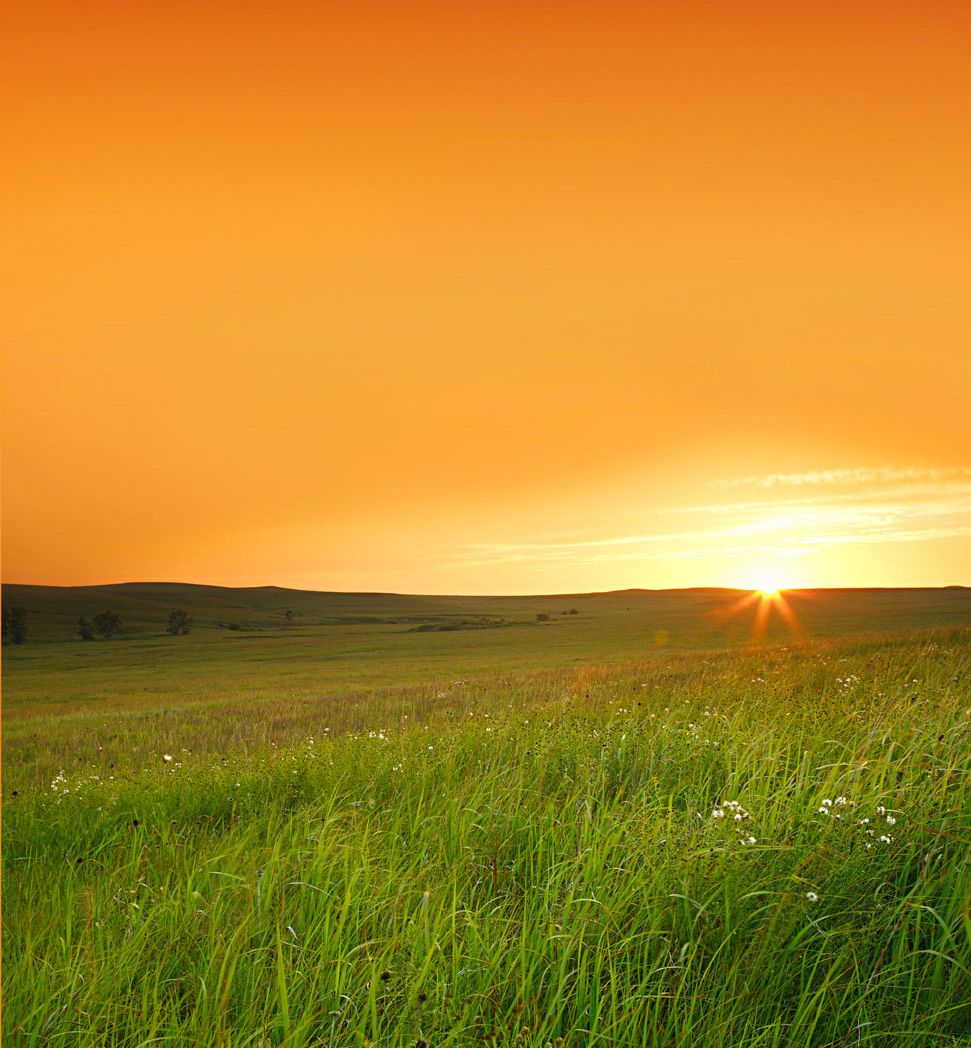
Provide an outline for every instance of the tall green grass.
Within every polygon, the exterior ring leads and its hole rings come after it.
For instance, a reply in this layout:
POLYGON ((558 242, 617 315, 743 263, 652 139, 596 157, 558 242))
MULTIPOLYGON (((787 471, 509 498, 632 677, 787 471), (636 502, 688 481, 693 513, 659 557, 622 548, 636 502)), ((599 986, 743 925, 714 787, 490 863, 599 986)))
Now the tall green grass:
POLYGON ((234 745, 215 709, 190 737, 160 736, 106 755, 92 721, 86 761, 61 772, 56 752, 43 787, 9 793, 18 755, 4 785, 3 1044, 95 1046, 176 1045, 548 1045, 955 1045, 971 1043, 971 633, 958 630, 891 641, 804 646, 499 678, 411 696, 413 703, 363 702, 352 719, 295 723, 288 735, 234 745))

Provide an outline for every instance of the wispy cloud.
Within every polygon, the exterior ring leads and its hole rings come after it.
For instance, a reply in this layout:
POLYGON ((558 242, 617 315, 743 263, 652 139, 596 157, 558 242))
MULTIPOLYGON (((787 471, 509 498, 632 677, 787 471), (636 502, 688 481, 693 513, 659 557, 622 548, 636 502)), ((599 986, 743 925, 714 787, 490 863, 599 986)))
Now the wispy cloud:
POLYGON ((799 473, 780 473, 715 479, 710 485, 716 488, 729 489, 744 487, 757 487, 761 488, 840 485, 868 485, 892 483, 904 481, 922 483, 938 482, 950 480, 971 479, 971 467, 951 467, 943 468, 883 466, 811 471, 799 473))
POLYGON ((657 511, 660 515, 709 514, 757 514, 776 511, 783 507, 793 510, 808 507, 869 504, 904 508, 913 503, 928 508, 936 503, 943 509, 950 505, 964 506, 971 497, 971 477, 967 480, 928 481, 855 488, 849 491, 825 489, 796 494, 785 492, 759 492, 757 496, 743 501, 724 502, 715 499, 696 504, 662 508, 657 511))
POLYGON ((722 490, 753 487, 765 493, 747 501, 720 502, 717 498, 701 504, 656 510, 656 519, 668 521, 667 527, 619 535, 474 544, 455 554, 466 563, 554 564, 581 560, 587 563, 705 558, 734 558, 758 556, 802 557, 844 545, 910 543, 971 536, 971 468, 874 467, 736 478, 716 482, 722 490), (680 514, 686 521, 698 514, 709 516, 715 526, 672 529, 669 521, 680 514), (806 488, 805 492, 785 494, 793 488, 806 488))

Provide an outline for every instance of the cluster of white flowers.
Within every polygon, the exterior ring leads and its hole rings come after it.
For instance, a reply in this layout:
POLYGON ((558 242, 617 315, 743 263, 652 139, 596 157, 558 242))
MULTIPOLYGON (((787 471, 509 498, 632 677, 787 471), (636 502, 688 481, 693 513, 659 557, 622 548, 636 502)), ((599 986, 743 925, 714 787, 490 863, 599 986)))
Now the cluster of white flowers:
MULTIPOLYGON (((696 743, 702 744, 706 747, 717 747, 721 744, 716 740, 713 740, 707 737, 703 737, 700 733, 702 726, 694 722, 686 722, 684 729, 678 728, 676 722, 670 726, 672 731, 679 732, 683 732, 684 736, 696 743)), ((712 716, 710 711, 706 709, 705 716, 712 716)), ((661 729, 667 728, 670 725, 662 724, 661 729)), ((654 719, 655 714, 650 714, 648 719, 654 719)), ((670 712, 666 706, 665 711, 670 712)))
MULTIPOLYGON (((712 811, 711 816, 714 820, 730 819, 735 823, 739 824, 751 818, 750 814, 738 801, 730 800, 719 803, 712 811)), ((757 839, 752 834, 746 834, 742 826, 738 825, 735 830, 740 836, 739 841, 740 845, 753 845, 757 843, 757 839)))
POLYGON ((818 813, 828 817, 831 816, 836 819, 842 819, 842 815, 837 809, 847 807, 856 807, 856 802, 848 799, 846 796, 837 796, 834 800, 827 798, 823 799, 820 806, 817 810, 818 813))
MULTIPOLYGON (((834 799, 824 798, 817 809, 818 814, 836 819, 841 819, 840 808, 856 808, 858 803, 843 796, 838 796, 834 799)), ((888 845, 892 842, 893 838, 887 834, 878 835, 876 830, 871 826, 871 817, 864 817, 856 820, 856 824, 868 838, 874 838, 881 843, 888 845)), ((888 826, 894 826, 897 821, 896 817, 888 813, 887 808, 882 804, 875 807, 875 818, 884 820, 888 826)), ((866 841, 865 846, 867 850, 873 849, 871 841, 866 841)))
MULTIPOLYGON (((869 825, 871 820, 867 818, 859 820, 859 825, 868 837, 875 838, 880 843, 887 845, 891 844, 893 839, 890 835, 885 833, 878 836, 876 830, 869 825)), ((897 820, 894 816, 887 814, 886 809, 883 805, 879 805, 876 810, 877 817, 883 817, 889 826, 895 825, 897 820)), ((867 850, 872 849, 872 843, 868 840, 865 845, 867 850)))
MULTIPOLYGON (((99 774, 93 772, 87 775, 83 775, 74 780, 73 785, 69 784, 63 769, 58 772, 51 783, 50 789, 59 799, 73 794, 80 797, 84 789, 97 786, 104 782, 99 774)), ((114 780, 114 775, 110 775, 107 780, 114 780)), ((98 811, 104 810, 99 806, 98 811)), ((111 799, 108 803, 115 803, 111 799)))

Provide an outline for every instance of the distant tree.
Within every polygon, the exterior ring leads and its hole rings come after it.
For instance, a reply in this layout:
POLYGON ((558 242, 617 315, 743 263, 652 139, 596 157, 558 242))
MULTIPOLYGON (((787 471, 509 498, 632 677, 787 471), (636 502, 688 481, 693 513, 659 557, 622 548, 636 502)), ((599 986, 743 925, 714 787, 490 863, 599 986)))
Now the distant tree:
POLYGON ((285 617, 287 625, 292 625, 294 621, 295 617, 295 612, 291 609, 285 610, 285 617))
POLYGON ((120 616, 110 610, 106 611, 94 617, 93 622, 94 630, 108 640, 117 632, 121 629, 121 621, 120 616))
POLYGON ((544 622, 549 621, 550 617, 548 613, 538 613, 536 617, 537 621, 544 622))
POLYGON ((578 615, 578 610, 575 608, 569 610, 569 614, 572 615, 578 615))
POLYGON ((78 629, 79 635, 82 641, 89 641, 94 639, 94 631, 92 625, 87 618, 81 616, 78 621, 78 629))
POLYGON ((23 607, 15 606, 3 606, 2 611, 2 640, 8 640, 17 645, 21 644, 25 641, 27 634, 27 622, 26 611, 23 607))
POLYGON ((186 611, 179 609, 170 612, 168 619, 167 631, 171 636, 189 635, 193 621, 186 611))

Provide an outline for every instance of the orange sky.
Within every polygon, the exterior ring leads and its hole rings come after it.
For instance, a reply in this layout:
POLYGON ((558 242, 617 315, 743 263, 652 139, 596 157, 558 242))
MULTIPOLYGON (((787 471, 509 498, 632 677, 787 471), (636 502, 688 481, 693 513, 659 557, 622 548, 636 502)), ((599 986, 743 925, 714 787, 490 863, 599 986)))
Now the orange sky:
POLYGON ((2 85, 8 99, 4 183, 3 576, 6 581, 74 584, 142 579, 437 592, 530 592, 711 584, 868 585, 971 583, 971 5, 963 2, 639 3, 204 2, 78 3, 28 3, 4 15, 2 85))

